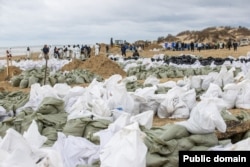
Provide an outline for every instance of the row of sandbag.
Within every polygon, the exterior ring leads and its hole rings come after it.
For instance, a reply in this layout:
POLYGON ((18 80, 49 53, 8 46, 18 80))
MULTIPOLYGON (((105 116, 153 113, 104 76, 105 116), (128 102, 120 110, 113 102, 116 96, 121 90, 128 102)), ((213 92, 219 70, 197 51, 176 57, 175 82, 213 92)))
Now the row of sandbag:
MULTIPOLYGON (((179 151, 204 151, 218 146, 222 149, 226 146, 228 150, 232 140, 227 140, 219 141, 215 133, 199 134, 192 134, 183 126, 175 124, 170 124, 160 127, 145 126, 145 119, 139 118, 138 120, 134 119, 132 123, 130 117, 127 113, 120 113, 120 116, 112 123, 106 120, 94 120, 89 117, 66 120, 66 113, 60 108, 62 101, 54 98, 45 100, 41 106, 51 109, 46 110, 42 107, 35 112, 27 111, 20 112, 17 117, 0 124, 0 130, 5 130, 7 139, 3 138, 3 143, 0 139, 0 154, 2 149, 15 157, 13 161, 20 159, 12 153, 21 148, 25 150, 29 149, 27 144, 36 144, 29 146, 39 149, 43 146, 38 144, 43 144, 54 151, 53 156, 63 156, 57 159, 57 163, 67 167, 79 165, 103 165, 127 167, 128 165, 133 166, 146 166, 150 167, 171 166, 178 166, 178 155, 179 151), (34 119, 37 124, 37 129, 30 127, 34 119), (48 101, 52 101, 55 105, 52 110, 52 106, 47 106, 48 101), (14 131, 6 130, 12 128, 20 133, 19 135, 14 131), (38 135, 36 131, 38 131, 42 136, 38 135), (1 147, 7 145, 10 147, 1 147), (23 134, 24 138, 20 135, 23 134)), ((47 158, 48 154, 42 154, 42 160, 47 158)), ((148 121, 152 119, 152 115, 148 111, 145 115, 151 115, 148 121)), ((247 131, 243 138, 248 138, 249 134, 247 131)), ((230 146, 235 150, 240 149, 236 146, 230 146)), ((249 120, 249 114, 244 121, 249 120)), ((235 117, 229 119, 239 120, 235 117)), ((244 147, 249 149, 249 144, 244 147)), ((55 163, 52 158, 50 163, 55 163)), ((226 117, 232 117, 228 113, 226 117)), ((242 122, 242 115, 238 115, 240 116, 242 122)))
MULTIPOLYGON (((125 89, 124 85, 120 82, 122 77, 117 75, 110 78, 103 83, 94 81, 86 88, 78 87, 72 88, 66 85, 55 85, 53 89, 48 85, 41 87, 36 84, 32 85, 35 90, 31 89, 30 96, 29 105, 27 105, 20 111, 19 119, 14 121, 20 124, 14 125, 18 131, 22 131, 22 126, 18 126, 30 122, 24 117, 29 115, 28 113, 30 108, 35 108, 32 113, 35 111, 39 114, 43 114, 42 119, 46 115, 55 114, 54 117, 43 119, 42 123, 42 127, 46 127, 44 131, 41 131, 43 135, 47 135, 48 141, 46 144, 51 145, 57 136, 57 130, 66 133, 65 130, 69 129, 68 131, 74 136, 85 134, 85 125, 91 123, 81 119, 93 115, 99 115, 99 118, 112 117, 111 109, 121 108, 120 114, 124 111, 135 115, 135 110, 143 111, 148 116, 147 109, 154 107, 153 103, 158 104, 157 108, 164 98, 166 106, 165 111, 174 111, 176 108, 183 112, 186 106, 181 103, 182 97, 170 96, 166 95, 161 97, 159 96, 153 96, 156 88, 146 88, 142 90, 138 90, 133 94, 128 94, 125 89), (65 109, 68 113, 68 120, 64 126, 64 121, 60 121, 59 116, 57 114, 62 111, 63 101, 65 104, 65 109), (48 96, 59 97, 57 98, 45 98, 48 96), (60 122, 58 123, 54 123, 50 121, 53 120, 60 122), (69 119, 69 115, 71 115, 71 119, 69 119)), ((222 105, 221 100, 216 99, 208 102, 203 101, 197 105, 196 110, 198 112, 193 112, 195 117, 186 122, 184 126, 191 127, 187 124, 191 124, 194 130, 202 130, 203 133, 205 128, 206 129, 205 133, 210 133, 214 131, 215 127, 219 127, 218 123, 219 113, 215 105, 222 105), (218 115, 209 115, 212 113, 218 115)), ((110 159, 119 159, 119 162, 125 162, 121 160, 127 160, 122 153, 124 153, 122 148, 129 148, 129 146, 121 145, 118 144, 126 144, 127 140, 133 141, 133 148, 130 148, 131 154, 125 156, 131 156, 133 152, 139 151, 135 145, 138 140, 129 138, 127 133, 132 130, 128 128, 118 136, 116 135, 112 138, 110 144, 106 146, 106 150, 105 154, 110 159), (116 153, 108 155, 109 152, 116 153), (118 137, 123 137, 122 140, 118 137), (110 151, 111 148, 114 151, 110 151)), ((190 96, 195 97, 193 93, 188 90, 178 90, 177 87, 171 91, 173 95, 184 95, 183 92, 187 95, 185 99, 187 103, 193 105, 193 100, 190 96)), ((176 163, 178 156, 174 153, 178 153, 178 149, 171 149, 172 153, 163 155, 168 159, 165 162, 172 158, 171 162, 176 163)), ((202 140, 201 138, 191 142, 189 137, 188 140, 188 147, 193 148, 192 145, 203 146, 195 142, 202 140)), ((109 126, 113 131, 107 134, 109 137, 118 131, 116 127, 109 126)), ((169 137, 169 133, 162 136, 164 140, 168 141, 169 137)), ((87 135, 91 142, 94 136, 88 132, 87 135)), ((131 119, 125 119, 122 121, 118 119, 117 123, 127 123, 126 121, 131 119)), ((163 142, 157 138, 156 141, 156 146, 163 142)), ((150 152, 157 149, 150 144, 148 148, 152 148, 150 152)), ((3 128, 8 127, 9 123, 8 121, 1 127, 3 128)), ((176 144, 176 141, 170 140, 168 143, 176 144)), ((32 115, 36 118, 41 118, 41 115, 32 115)), ((150 141, 155 140, 148 135, 150 141)), ((218 143, 215 139, 212 143, 218 143)), ((186 142, 182 144, 186 147, 186 142)), ((153 163, 154 159, 149 162, 153 163)), ((225 126, 223 126, 223 130, 225 130, 225 126)), ((176 148, 174 144, 172 148, 176 148)), ((122 126, 117 126, 121 129, 122 126)), ((153 153, 153 158, 156 156, 153 153)), ((159 153, 161 160, 161 153, 159 153)))
MULTIPOLYGON (((46 80, 45 84, 54 85, 57 83, 66 83, 70 85, 73 84, 78 84, 89 83, 95 78, 99 79, 97 80, 102 80, 102 78, 101 77, 86 70, 82 69, 78 69, 70 71, 63 72, 61 71, 53 72, 49 72, 49 69, 47 69, 46 80)), ((12 77, 11 82, 12 86, 16 87, 25 88, 29 87, 30 88, 32 84, 37 83, 41 84, 42 86, 44 83, 45 73, 45 69, 44 67, 42 68, 35 68, 28 70, 23 71, 20 75, 12 77)))
POLYGON ((15 114, 16 109, 21 107, 25 105, 28 102, 29 98, 29 94, 25 93, 21 91, 17 91, 15 92, 0 92, 0 121, 4 119, 7 116, 14 116, 15 114))
MULTIPOLYGON (((136 79, 142 80, 146 79, 148 76, 153 75, 157 77, 158 78, 182 78, 185 76, 204 75, 206 75, 210 73, 211 72, 219 72, 221 68, 221 66, 217 66, 213 68, 208 66, 203 67, 199 68, 183 68, 172 66, 167 65, 163 65, 158 67, 153 67, 147 68, 147 66, 145 65, 140 65, 138 66, 129 68, 127 72, 127 76, 132 76, 134 75, 138 78, 136 79)), ((239 68, 235 68, 234 75, 234 76, 238 76, 236 75, 242 70, 239 68)))

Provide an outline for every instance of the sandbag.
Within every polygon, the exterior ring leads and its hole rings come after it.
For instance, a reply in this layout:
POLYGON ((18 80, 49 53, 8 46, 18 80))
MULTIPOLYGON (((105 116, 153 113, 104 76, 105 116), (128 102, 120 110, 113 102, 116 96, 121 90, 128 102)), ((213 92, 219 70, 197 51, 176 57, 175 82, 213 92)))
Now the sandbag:
POLYGON ((74 119, 68 120, 66 124, 63 128, 62 132, 67 135, 77 136, 82 137, 84 135, 84 131, 88 123, 89 124, 92 120, 89 118, 76 118, 78 119, 74 119))
POLYGON ((53 114, 57 113, 61 111, 64 111, 64 101, 56 98, 54 97, 45 97, 40 104, 38 110, 36 112, 44 114, 53 114))
POLYGON ((29 82, 28 87, 30 88, 32 84, 38 83, 39 79, 33 75, 29 77, 29 82))
POLYGON ((11 82, 12 86, 17 87, 19 87, 20 83, 22 79, 20 76, 15 76, 11 78, 11 82))
POLYGON ((117 132, 104 147, 100 153, 101 167, 109 166, 112 167, 129 167, 127 166, 133 167, 146 166, 146 158, 147 148, 143 142, 140 136, 141 134, 139 127, 140 126, 136 123, 133 124, 128 126, 117 132))
POLYGON ((220 113, 225 106, 226 106, 223 100, 218 98, 214 98, 210 97, 212 98, 202 98, 202 100, 193 108, 191 112, 190 117, 187 121, 176 122, 176 124, 186 127, 189 132, 195 134, 201 134, 212 133, 217 129, 222 132, 226 132, 226 125, 220 113))
POLYGON ((25 78, 21 80, 19 87, 23 89, 23 88, 27 88, 29 83, 29 80, 26 78, 25 78))

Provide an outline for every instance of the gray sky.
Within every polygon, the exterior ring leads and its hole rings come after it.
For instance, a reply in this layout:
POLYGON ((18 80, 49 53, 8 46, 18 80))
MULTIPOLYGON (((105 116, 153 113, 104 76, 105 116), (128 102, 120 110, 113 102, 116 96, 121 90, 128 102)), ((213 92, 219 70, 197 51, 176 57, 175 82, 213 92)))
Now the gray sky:
POLYGON ((250 28, 250 4, 249 0, 237 0, 233 1, 225 0, 0 0, 0 46, 19 46, 51 44, 93 44, 97 42, 109 43, 112 36, 114 40, 121 39, 131 42, 138 40, 155 40, 159 37, 170 34, 175 35, 181 31, 190 30, 201 30, 208 27, 215 26, 230 26, 235 27, 242 26, 250 28))

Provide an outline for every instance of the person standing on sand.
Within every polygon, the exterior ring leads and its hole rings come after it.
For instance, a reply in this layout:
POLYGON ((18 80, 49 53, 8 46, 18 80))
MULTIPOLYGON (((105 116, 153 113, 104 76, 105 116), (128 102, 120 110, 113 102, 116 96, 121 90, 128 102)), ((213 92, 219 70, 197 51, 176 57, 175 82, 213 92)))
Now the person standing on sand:
POLYGON ((99 55, 99 51, 101 50, 99 50, 100 48, 100 47, 98 43, 96 43, 95 48, 95 56, 98 56, 99 55))
POLYGON ((6 50, 7 62, 7 66, 9 66, 9 61, 11 66, 12 66, 12 56, 10 51, 8 50, 6 50))
POLYGON ((121 46, 121 52, 122 56, 126 57, 126 47, 123 43, 121 46))
POLYGON ((31 48, 27 47, 26 58, 29 59, 30 59, 30 49, 31 48))
POLYGON ((234 51, 237 51, 237 48, 238 44, 234 39, 233 45, 234 51))
POLYGON ((49 49, 47 45, 45 44, 42 50, 44 55, 45 60, 48 60, 49 58, 49 49))
POLYGON ((190 44, 191 52, 194 52, 194 43, 192 41, 190 44))

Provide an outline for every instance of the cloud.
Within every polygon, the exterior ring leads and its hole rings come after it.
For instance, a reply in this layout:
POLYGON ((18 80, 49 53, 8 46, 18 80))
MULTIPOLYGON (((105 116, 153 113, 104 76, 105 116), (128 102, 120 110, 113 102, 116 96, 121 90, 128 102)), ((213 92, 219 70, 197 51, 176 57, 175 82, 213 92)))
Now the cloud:
POLYGON ((248 20, 250 13, 248 0, 229 1, 225 0, 211 0, 207 1, 193 0, 172 0, 168 1, 156 0, 129 0, 125 1, 117 0, 93 0, 89 1, 69 0, 13 0, 9 1, 5 0, 0 0, 0 46, 33 45, 40 45, 45 43, 56 44, 88 44, 98 42, 109 42, 111 37, 115 39, 124 39, 130 42, 138 40, 154 40, 161 36, 167 36, 169 33, 174 35, 182 31, 189 30, 200 30, 212 26, 241 26, 250 27, 248 20))

